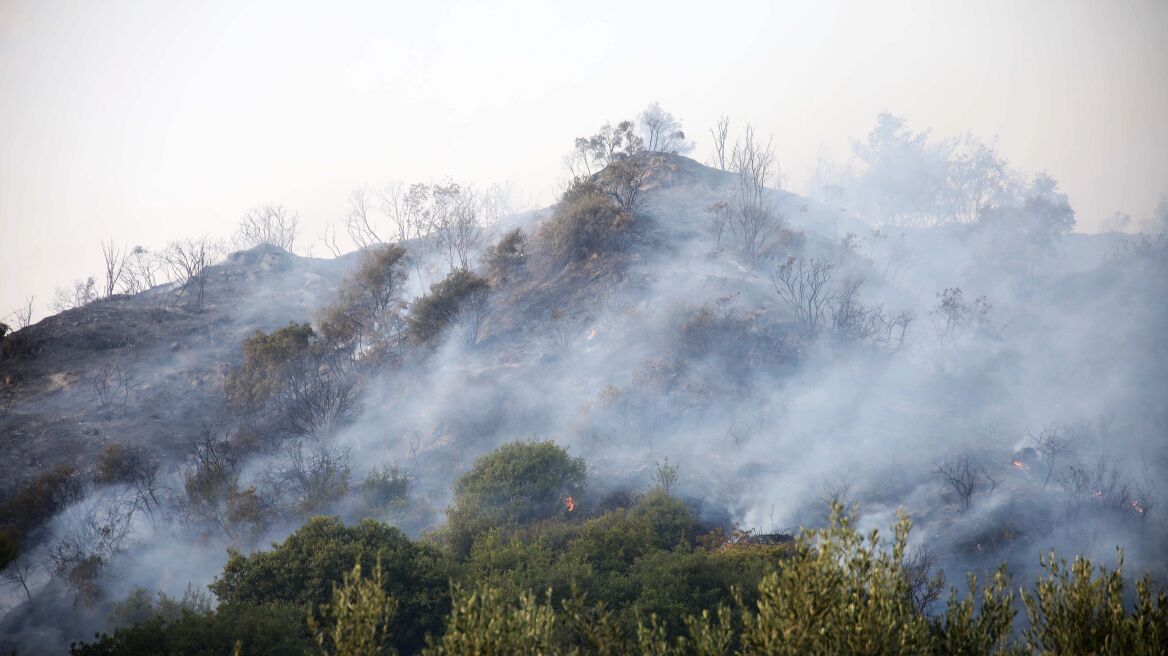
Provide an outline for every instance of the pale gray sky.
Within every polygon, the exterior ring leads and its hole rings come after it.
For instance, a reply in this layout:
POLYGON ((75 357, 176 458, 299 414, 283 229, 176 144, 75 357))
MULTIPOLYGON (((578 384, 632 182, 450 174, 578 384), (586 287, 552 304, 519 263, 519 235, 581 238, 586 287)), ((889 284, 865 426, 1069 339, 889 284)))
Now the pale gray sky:
POLYGON ((200 235, 227 236, 247 207, 277 201, 300 212, 307 244, 344 213, 346 195, 355 185, 442 178, 512 182, 535 202, 551 201, 571 141, 609 119, 630 118, 654 99, 678 116, 698 142, 697 158, 708 156, 707 128, 723 113, 773 134, 790 189, 800 192, 817 157, 846 158, 850 139, 866 134, 880 111, 888 110, 941 137, 968 131, 990 141, 1021 170, 1048 170, 1070 195, 1083 231, 1093 231, 1116 210, 1146 218, 1168 186, 1168 2, 1158 0, 639 3, 617 2, 209 2, 0 0, 0 316, 32 294, 42 317, 55 287, 99 270, 101 238, 158 248, 171 239, 200 235))

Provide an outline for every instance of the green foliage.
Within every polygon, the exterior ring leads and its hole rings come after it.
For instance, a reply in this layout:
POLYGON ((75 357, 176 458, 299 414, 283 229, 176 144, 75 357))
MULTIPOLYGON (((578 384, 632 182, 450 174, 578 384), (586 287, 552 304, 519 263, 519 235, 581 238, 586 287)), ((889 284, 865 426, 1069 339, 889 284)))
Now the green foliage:
POLYGON ((350 573, 346 573, 341 587, 333 583, 332 599, 330 603, 321 605, 319 619, 309 614, 308 623, 323 654, 331 656, 379 656, 397 653, 391 645, 390 632, 391 624, 397 611, 397 601, 385 592, 385 586, 380 561, 375 566, 372 577, 363 578, 359 561, 350 573))
POLYGON ((438 337, 445 328, 465 313, 473 314, 481 311, 489 288, 487 280, 465 269, 454 269, 441 281, 432 285, 427 293, 414 302, 407 320, 410 339, 414 344, 428 344, 438 337))
POLYGON ((677 465, 669 462, 668 456, 661 462, 657 463, 654 471, 653 478, 658 487, 666 493, 670 493, 677 482, 679 469, 677 465))
POLYGON ((111 484, 120 483, 132 483, 140 481, 146 476, 157 470, 158 463, 154 461, 140 448, 131 445, 120 443, 111 443, 102 449, 99 454, 94 474, 95 480, 99 483, 111 484))
POLYGON ((448 560, 433 546, 411 542, 399 529, 368 520, 349 527, 333 517, 314 517, 270 551, 258 551, 248 556, 232 550, 222 573, 209 587, 223 603, 238 604, 290 603, 307 611, 330 601, 334 584, 341 583, 356 562, 371 570, 379 560, 384 571, 385 593, 398 601, 398 628, 392 636, 392 646, 404 653, 414 653, 422 646, 426 633, 439 632, 449 605, 449 581, 452 569, 448 560))
POLYGON ((72 656, 138 656, 144 654, 163 656, 215 656, 238 653, 254 656, 302 656, 313 646, 301 608, 286 604, 252 605, 248 604, 220 605, 215 611, 198 612, 184 611, 177 618, 169 620, 159 616, 127 628, 119 628, 112 634, 99 634, 92 643, 74 643, 69 651, 72 656))
POLYGON ((269 334, 258 330, 243 342, 243 359, 240 365, 230 371, 224 383, 224 389, 229 405, 237 410, 256 411, 285 391, 291 379, 303 374, 312 363, 311 357, 316 339, 313 329, 307 324, 292 323, 269 334))
POLYGON ((867 654, 922 653, 928 651, 930 644, 929 623, 914 605, 908 578, 903 567, 910 523, 904 516, 897 525, 891 548, 887 550, 876 530, 865 536, 852 529, 854 517, 843 515, 838 503, 833 509, 831 526, 806 533, 798 541, 798 553, 777 571, 765 577, 760 584, 756 612, 744 615, 742 642, 745 650, 771 654, 801 654, 809 652, 867 654))
POLYGON ((448 534, 451 546, 457 555, 464 556, 469 552, 473 537, 492 528, 510 528, 559 515, 564 512, 564 498, 578 496, 583 492, 586 478, 586 467, 582 458, 573 458, 562 448, 549 441, 539 442, 514 442, 506 444, 477 460, 471 471, 458 478, 454 485, 454 500, 447 512, 449 521, 448 534))
POLYGON ((456 656, 466 654, 475 654, 481 656, 505 656, 513 654, 549 655, 563 652, 555 639, 556 614, 551 605, 550 597, 541 604, 532 593, 519 593, 517 600, 502 594, 497 588, 480 584, 468 590, 456 584, 453 589, 453 600, 451 613, 441 639, 433 642, 423 653, 427 656, 456 656))
POLYGON ((515 228, 503 235, 497 244, 484 255, 484 263, 487 269, 489 278, 494 285, 503 285, 523 275, 526 271, 527 253, 527 240, 526 236, 521 228, 515 228))
POLYGON ((553 519, 507 533, 496 529, 477 538, 464 571, 465 580, 492 585, 509 595, 542 590, 550 593, 552 604, 568 603, 578 595, 606 603, 608 621, 632 639, 639 617, 657 614, 661 625, 671 631, 681 631, 688 613, 732 602, 731 588, 753 590, 764 573, 774 567, 774 553, 736 551, 716 552, 697 547, 692 539, 696 532, 693 517, 681 502, 656 490, 628 509, 620 508, 580 522, 553 519))
POLYGON ((540 228, 539 237, 546 245, 553 266, 559 267, 570 263, 588 260, 595 255, 618 250, 623 246, 633 222, 631 214, 622 210, 595 182, 578 178, 565 192, 554 216, 540 228))
POLYGON ((0 572, 10 563, 16 560, 20 553, 19 542, 15 535, 11 534, 8 530, 0 529, 0 572))
POLYGON ((353 352, 364 349, 367 356, 383 359, 394 349, 402 327, 402 313, 404 302, 401 297, 401 287, 407 277, 406 267, 407 253, 401 245, 379 244, 363 251, 361 263, 355 272, 345 279, 338 290, 337 300, 322 311, 318 319, 321 335, 332 347, 353 352))
POLYGON ((932 620, 932 628, 934 636, 934 652, 942 654, 1005 654, 1014 651, 1008 644, 1016 611, 1013 606, 1015 595, 1009 591, 1009 578, 1004 566, 994 573, 991 584, 981 589, 979 600, 977 578, 973 573, 967 575, 968 594, 963 598, 959 598, 956 589, 952 589, 944 615, 932 620))
POLYGON ((205 591, 189 584, 181 598, 171 597, 162 592, 157 592, 156 598, 152 598, 148 590, 140 587, 132 590, 122 602, 115 604, 109 615, 110 624, 117 627, 127 627, 159 617, 168 622, 179 621, 186 613, 205 614, 211 611, 211 596, 205 591))
MULTIPOLYGON (((779 545, 698 537, 693 517, 682 503, 657 489, 632 505, 580 521, 561 516, 479 534, 463 569, 455 570, 431 547, 414 544, 395 529, 373 522, 345 528, 337 519, 315 518, 273 551, 246 556, 232 553, 223 576, 211 586, 223 603, 214 612, 196 603, 152 604, 144 592, 131 595, 124 615, 146 620, 73 649, 73 654, 224 654, 239 643, 244 653, 304 653, 313 637, 326 654, 422 653, 429 654, 656 654, 665 656, 732 654, 1161 654, 1168 650, 1168 597, 1143 579, 1125 605, 1122 570, 1096 572, 1090 561, 1041 560, 1049 575, 1022 595, 1030 626, 1014 633, 1015 598, 1004 566, 982 587, 971 574, 964 597, 953 590, 943 613, 929 617, 914 599, 914 574, 905 557, 910 523, 902 517, 891 540, 854 530, 855 518, 834 504, 830 525, 779 545)), ((495 473, 517 457, 506 447, 479 461, 478 474, 495 473)))
POLYGON ((372 470, 361 483, 360 492, 365 509, 372 516, 381 516, 387 513, 396 513, 402 511, 407 504, 410 485, 410 478, 396 465, 389 468, 383 467, 372 470))
POLYGON ((1088 560, 1079 556, 1070 566, 1052 553, 1040 559, 1046 575, 1037 582, 1032 593, 1022 592, 1030 626, 1025 632, 1026 647, 1033 654, 1163 654, 1168 652, 1168 595, 1163 591, 1154 594, 1147 576, 1137 583, 1134 613, 1127 612, 1124 601, 1125 583, 1122 576, 1123 556, 1120 552, 1118 566, 1113 571, 1100 567, 1096 577, 1095 566, 1088 560))

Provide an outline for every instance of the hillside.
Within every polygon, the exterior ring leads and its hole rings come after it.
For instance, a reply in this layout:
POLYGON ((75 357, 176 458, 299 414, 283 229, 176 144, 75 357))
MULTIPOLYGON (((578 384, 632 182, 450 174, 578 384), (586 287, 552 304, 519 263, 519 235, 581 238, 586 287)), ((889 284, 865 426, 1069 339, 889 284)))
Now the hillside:
POLYGON ((1168 463, 1164 400, 1168 278, 1163 247, 1116 235, 1069 234, 1032 246, 1014 222, 874 230, 847 210, 770 188, 760 198, 779 220, 754 253, 711 227, 719 203, 732 205, 737 178, 681 156, 654 154, 638 206, 627 212, 587 189, 549 208, 499 220, 470 255, 472 281, 444 287, 453 260, 422 238, 404 243, 393 294, 363 330, 330 337, 327 311, 344 303, 374 251, 318 260, 263 246, 232 254, 207 269, 202 303, 177 294, 173 282, 133 296, 115 295, 43 320, 6 337, 0 373, 0 501, 26 500, 46 474, 68 467, 72 488, 40 518, 21 518, 21 564, 28 587, 8 586, 0 639, 60 646, 108 626, 109 608, 139 586, 180 597, 189 584, 201 589, 221 571, 228 546, 247 553, 285 538, 313 514, 385 520, 414 537, 441 542, 455 479, 473 470, 477 458, 515 440, 551 440, 585 462, 589 488, 571 497, 586 513, 601 512, 610 497, 645 490, 676 466, 669 488, 705 529, 740 527, 776 535, 825 522, 825 501, 858 502, 860 528, 888 527, 900 508, 917 524, 913 548, 927 547, 937 568, 983 572, 1008 561, 1029 581, 1039 550, 1053 547, 1110 561, 1118 543, 1135 570, 1168 574, 1161 546, 1168 534, 1159 500, 1168 463), (97 520, 117 525, 121 539, 100 548, 100 569, 79 582, 75 561, 63 570, 59 547, 97 520), (313 331, 291 356, 247 364, 245 343, 261 331, 275 350, 277 330, 303 322, 313 331), (213 456, 231 460, 230 492, 195 511, 199 465, 213 456), (112 444, 158 466, 145 501, 138 478, 102 474, 112 444), (308 429, 292 428, 282 396, 325 390, 335 394, 308 429), (361 490, 390 470, 408 481, 408 502, 373 507, 361 490), (266 378, 244 381, 279 389, 246 408, 230 392, 246 372, 263 365, 266 378), (140 506, 112 521, 108 504, 137 490, 140 506), (513 228, 522 232, 511 251, 496 247, 513 228))

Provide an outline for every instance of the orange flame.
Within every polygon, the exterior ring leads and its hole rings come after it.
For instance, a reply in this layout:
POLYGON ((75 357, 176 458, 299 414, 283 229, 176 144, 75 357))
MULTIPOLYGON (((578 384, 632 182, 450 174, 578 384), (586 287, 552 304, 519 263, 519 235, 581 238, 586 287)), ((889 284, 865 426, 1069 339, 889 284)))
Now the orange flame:
POLYGON ((1131 506, 1136 512, 1141 514, 1145 512, 1144 507, 1140 504, 1138 500, 1131 500, 1131 506))
POLYGON ((564 502, 567 512, 571 512, 575 510, 576 505, 574 500, 572 496, 568 496, 564 498, 564 502))
POLYGON ((1014 459, 1011 463, 1015 468, 1022 469, 1026 468, 1025 464, 1019 459, 1014 459))

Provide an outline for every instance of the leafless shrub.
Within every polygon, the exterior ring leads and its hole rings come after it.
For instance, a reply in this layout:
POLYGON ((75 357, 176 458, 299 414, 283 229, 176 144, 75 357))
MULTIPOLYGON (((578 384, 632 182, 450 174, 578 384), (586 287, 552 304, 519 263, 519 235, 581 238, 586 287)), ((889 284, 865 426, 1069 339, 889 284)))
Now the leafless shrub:
POLYGON ((692 150, 693 144, 687 140, 680 122, 669 112, 663 109, 658 102, 653 102, 638 117, 644 145, 649 152, 674 153, 684 153, 692 150))
POLYGON ((158 282, 157 278, 163 264, 157 255, 140 246, 135 246, 127 255, 121 279, 123 292, 129 294, 137 294, 153 288, 158 282))
POLYGON ((98 598, 97 578, 101 570, 112 558, 123 550, 125 541, 130 532, 132 518, 136 508, 136 502, 131 496, 112 494, 82 504, 66 511, 58 522, 66 529, 49 548, 49 558, 55 574, 64 578, 87 602, 98 598))
MULTIPOLYGON (((425 239, 432 229, 429 206, 431 192, 429 186, 415 182, 407 187, 403 185, 391 185, 386 187, 379 197, 383 213, 389 218, 393 233, 391 237, 400 243, 415 239, 425 239)), ((375 238, 377 236, 371 231, 364 231, 375 238)), ((352 223, 349 231, 353 232, 352 223)))
POLYGON ((1046 469, 1042 489, 1047 487, 1058 465, 1059 459, 1071 451, 1071 443, 1064 437, 1063 432, 1059 427, 1053 425, 1047 427, 1038 434, 1029 436, 1046 469))
POLYGON ((10 563, 0 572, 0 576, 9 583, 20 587, 25 592, 27 600, 31 602, 32 598, 29 586, 30 580, 35 576, 37 569, 35 562, 25 557, 10 563))
POLYGON ((1149 480, 1139 484, 1126 477, 1104 457, 1099 457, 1094 463, 1069 465, 1054 477, 1065 494, 1072 509, 1095 506, 1128 516, 1134 516, 1144 521, 1158 505, 1159 500, 1155 486, 1149 480))
POLYGON ((733 240, 733 246, 753 264, 764 252, 781 230, 781 217, 766 196, 766 186, 774 174, 775 155, 771 141, 764 144, 757 140, 753 127, 747 124, 743 138, 736 143, 731 153, 729 165, 736 182, 726 198, 707 209, 712 214, 711 229, 719 249, 724 234, 733 240))
POLYGON ((206 238, 194 240, 174 241, 168 244, 161 257, 171 279, 178 284, 173 300, 175 307, 185 297, 193 301, 197 310, 203 307, 208 268, 218 252, 218 246, 206 238))
POLYGON ((484 196, 471 187, 461 186, 456 183, 432 186, 432 233, 436 247, 446 253, 450 268, 468 269, 472 252, 476 250, 482 242, 485 226, 491 225, 497 218, 493 213, 493 206, 485 200, 484 196))
POLYGON ((99 455, 94 476, 97 483, 114 484, 120 483, 127 485, 135 492, 137 501, 142 509, 150 512, 159 505, 157 481, 160 461, 142 448, 126 444, 114 443, 105 447, 99 455))
POLYGON ((248 210, 241 219, 234 241, 238 248, 243 249, 264 245, 275 247, 292 253, 295 240, 299 231, 299 222, 298 215, 290 212, 281 205, 265 205, 248 210))
POLYGON ((922 546, 906 556, 903 562, 903 571, 906 576, 912 602, 921 613, 928 613, 940 597, 945 587, 944 573, 938 572, 934 573, 934 559, 932 551, 926 546, 922 546))
POLYGON ((323 235, 320 240, 330 252, 334 258, 340 257, 343 253, 337 242, 336 231, 336 226, 331 223, 325 226, 323 235))
POLYGON ((289 497, 293 511, 303 515, 318 513, 328 508, 347 493, 351 470, 349 465, 350 453, 346 448, 332 446, 322 442, 297 439, 287 443, 265 476, 271 489, 278 490, 280 495, 289 497))
POLYGON ((237 459, 229 442, 227 433, 205 428, 199 438, 192 446, 192 451, 181 469, 184 496, 181 501, 181 508, 185 520, 196 523, 212 522, 229 533, 230 525, 226 518, 226 502, 239 488, 239 473, 237 459))
POLYGON ((979 296, 971 302, 965 300, 963 292, 959 287, 945 289, 937 293, 938 303, 930 313, 936 327, 939 341, 943 343, 948 339, 966 334, 972 331, 987 331, 990 327, 989 313, 992 307, 986 296, 979 296))
POLYGON ((859 300, 858 293, 863 281, 857 279, 851 279, 843 283, 829 301, 832 330, 837 337, 848 340, 867 342, 878 346, 893 354, 902 346, 907 329, 916 316, 908 311, 895 315, 886 314, 881 305, 866 305, 859 300))
POLYGON ((358 407, 357 395, 354 384, 349 378, 328 374, 293 381, 289 395, 286 415, 290 432, 297 435, 325 437, 333 435, 338 429, 352 421, 356 414, 358 407))
POLYGON ((135 385, 135 379, 132 371, 126 368, 121 361, 110 361, 99 367, 95 373, 93 382, 100 409, 106 411, 117 408, 120 413, 125 414, 130 394, 135 385))
POLYGON ((729 130, 729 118, 726 116, 721 116, 715 126, 710 129, 710 133, 713 141, 713 156, 710 164, 723 171, 728 170, 726 155, 726 149, 729 130))
POLYGON ((564 310, 556 309, 551 316, 547 332, 547 337, 556 353, 564 353, 584 333, 586 326, 581 322, 570 316, 564 310))
POLYGON ((1001 482, 991 476, 986 468, 967 455, 963 455, 941 462, 934 472, 942 481, 944 488, 941 495, 946 502, 957 507, 961 510, 967 510, 971 507, 974 496, 983 491, 987 494, 991 494, 1001 482))
POLYGON ((821 489, 818 499, 823 505, 829 509, 837 504, 845 508, 850 507, 854 499, 852 484, 849 478, 845 476, 838 477, 824 480, 821 489))
POLYGON ((14 309, 9 316, 15 327, 18 330, 28 327, 31 323, 35 296, 29 296, 21 306, 14 309))
POLYGON ((55 313, 82 307, 98 299, 96 280, 91 276, 86 279, 74 281, 71 287, 57 287, 55 297, 50 307, 55 313))
POLYGON ((103 259, 104 287, 104 296, 109 297, 114 295, 123 281, 126 271, 128 256, 128 250, 124 247, 119 248, 114 243, 112 239, 101 243, 103 259))
POLYGON ((824 323, 831 299, 830 283, 835 273, 835 265, 823 259, 804 260, 791 257, 772 274, 772 283, 779 296, 795 314, 797 322, 809 333, 815 333, 824 323))

